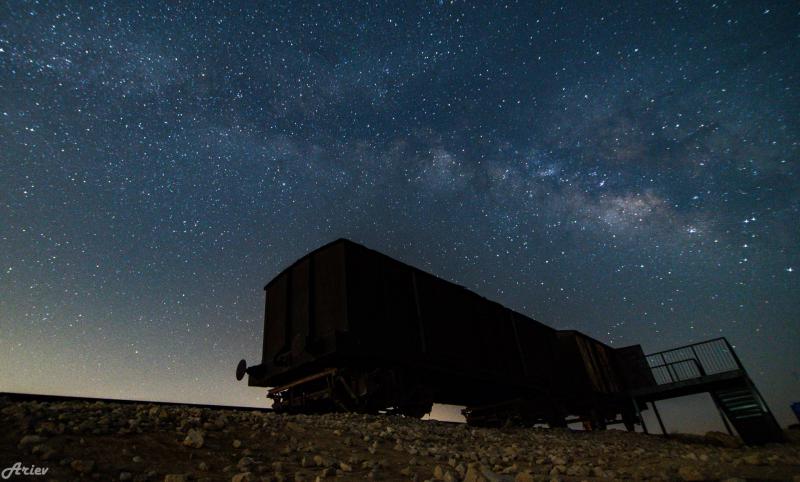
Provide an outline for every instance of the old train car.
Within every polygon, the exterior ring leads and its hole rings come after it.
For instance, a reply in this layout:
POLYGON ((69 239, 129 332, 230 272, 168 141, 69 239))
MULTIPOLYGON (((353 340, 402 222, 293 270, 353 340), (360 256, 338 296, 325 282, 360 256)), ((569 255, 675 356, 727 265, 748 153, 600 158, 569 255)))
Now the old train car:
POLYGON ((615 350, 578 332, 560 332, 461 287, 348 240, 340 239, 317 249, 290 265, 265 286, 266 298, 262 363, 248 368, 243 361, 237 369, 238 379, 247 374, 249 386, 273 387, 268 392, 275 410, 293 412, 322 412, 340 410, 372 412, 387 411, 417 416, 428 412, 433 402, 465 405, 468 420, 475 423, 498 423, 504 418, 515 418, 524 422, 563 425, 568 415, 600 422, 629 412, 630 401, 613 398, 609 394, 626 383, 615 374, 615 350), (564 380, 581 381, 565 385, 564 380))

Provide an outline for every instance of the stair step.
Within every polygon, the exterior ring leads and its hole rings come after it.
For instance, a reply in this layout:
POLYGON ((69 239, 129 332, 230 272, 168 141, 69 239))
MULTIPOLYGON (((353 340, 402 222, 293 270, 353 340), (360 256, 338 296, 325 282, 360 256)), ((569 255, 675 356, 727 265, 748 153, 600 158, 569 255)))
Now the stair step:
POLYGON ((724 399, 747 398, 751 398, 754 396, 748 391, 744 391, 740 392, 717 392, 718 397, 724 399))
POLYGON ((763 412, 761 413, 757 413, 732 417, 732 421, 738 421, 763 418, 765 414, 763 412))
POLYGON ((720 399, 721 403, 732 406, 746 404, 758 404, 753 398, 738 398, 736 399, 720 399))

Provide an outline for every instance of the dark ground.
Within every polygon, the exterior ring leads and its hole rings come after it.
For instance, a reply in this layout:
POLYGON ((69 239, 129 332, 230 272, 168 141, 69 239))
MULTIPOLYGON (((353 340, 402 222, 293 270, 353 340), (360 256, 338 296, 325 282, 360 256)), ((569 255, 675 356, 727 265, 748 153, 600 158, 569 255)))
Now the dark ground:
POLYGON ((275 480, 298 481, 335 480, 466 480, 470 481, 595 480, 800 480, 800 441, 793 430, 794 443, 744 448, 728 435, 664 437, 617 431, 577 432, 560 429, 476 429, 460 424, 417 420, 400 417, 337 414, 314 416, 287 416, 265 411, 175 405, 51 399, 43 401, 0 398, 0 470, 18 463, 49 469, 45 476, 15 476, 9 480, 112 480, 163 481, 199 480, 218 481, 275 480))

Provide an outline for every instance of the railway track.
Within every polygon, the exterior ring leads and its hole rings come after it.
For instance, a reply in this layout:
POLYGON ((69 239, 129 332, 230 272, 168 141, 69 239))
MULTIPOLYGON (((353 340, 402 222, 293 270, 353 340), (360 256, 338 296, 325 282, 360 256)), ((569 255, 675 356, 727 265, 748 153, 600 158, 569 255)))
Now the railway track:
POLYGON ((141 400, 88 397, 62 395, 38 394, 11 392, 0 392, 0 399, 4 399, 12 402, 33 401, 48 402, 58 402, 62 401, 69 402, 83 401, 88 403, 97 402, 125 404, 142 404, 166 406, 182 406, 198 408, 205 408, 219 410, 254 411, 267 412, 274 411, 267 407, 252 407, 228 405, 206 404, 202 404, 187 402, 173 402, 163 401, 141 400))

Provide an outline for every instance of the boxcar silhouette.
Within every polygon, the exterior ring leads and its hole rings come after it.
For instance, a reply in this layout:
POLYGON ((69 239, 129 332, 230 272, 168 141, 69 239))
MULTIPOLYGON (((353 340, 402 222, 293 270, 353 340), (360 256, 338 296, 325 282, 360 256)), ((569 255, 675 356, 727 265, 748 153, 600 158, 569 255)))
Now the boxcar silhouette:
MULTIPOLYGON (((295 262, 267 284, 262 363, 248 368, 242 359, 236 371, 239 380, 247 373, 249 386, 271 387, 268 393, 275 411, 313 413, 336 411, 387 412, 419 417, 430 411, 433 402, 462 405, 468 423, 479 425, 517 424, 563 426, 572 421, 581 421, 588 428, 601 428, 610 423, 623 423, 632 431, 648 401, 654 402, 667 385, 699 378, 688 376, 665 385, 656 378, 660 373, 638 345, 615 349, 578 331, 559 331, 461 287, 348 240, 341 239, 318 248, 295 262)), ((683 360, 667 366, 669 373, 690 370, 683 360)))

